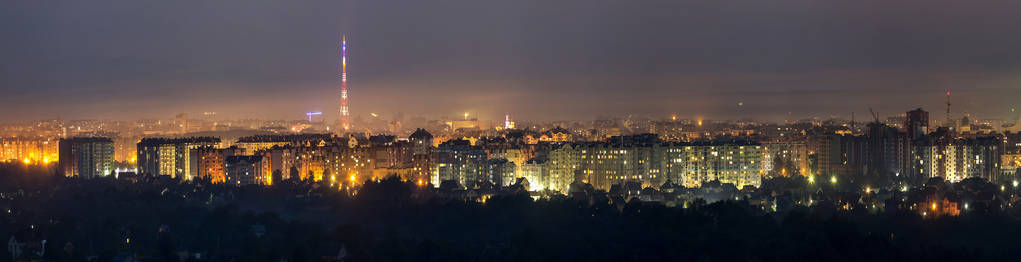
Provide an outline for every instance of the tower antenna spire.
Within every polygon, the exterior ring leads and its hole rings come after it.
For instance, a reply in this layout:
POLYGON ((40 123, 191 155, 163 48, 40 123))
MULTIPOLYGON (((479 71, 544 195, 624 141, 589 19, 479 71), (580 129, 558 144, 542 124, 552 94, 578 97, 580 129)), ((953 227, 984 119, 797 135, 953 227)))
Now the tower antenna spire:
POLYGON ((952 127, 951 108, 951 93, 949 89, 948 89, 946 93, 945 103, 946 105, 946 126, 948 127, 952 127))
POLYGON ((340 128, 337 132, 342 131, 347 132, 350 128, 349 118, 348 101, 348 92, 347 83, 346 62, 347 52, 346 39, 346 35, 342 35, 342 48, 341 71, 341 94, 340 109, 340 128))

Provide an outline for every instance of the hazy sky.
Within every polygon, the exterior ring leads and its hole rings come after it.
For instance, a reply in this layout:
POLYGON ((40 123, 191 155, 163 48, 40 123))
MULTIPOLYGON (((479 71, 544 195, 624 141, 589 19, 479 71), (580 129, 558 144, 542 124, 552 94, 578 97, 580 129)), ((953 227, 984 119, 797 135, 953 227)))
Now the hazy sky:
POLYGON ((351 111, 355 115, 404 113, 408 115, 456 116, 468 111, 492 119, 509 113, 522 120, 591 119, 600 115, 635 115, 693 117, 783 119, 833 115, 866 117, 870 105, 885 116, 921 106, 932 112, 932 118, 943 119, 943 93, 953 90, 955 111, 1007 119, 1010 107, 1021 107, 1021 0, 867 0, 845 1, 791 0, 672 0, 652 1, 588 0, 531 0, 503 1, 473 0, 271 1, 263 0, 175 1, 97 0, 93 1, 6 1, 0 11, 0 122, 48 118, 95 119, 172 118, 176 113, 214 111, 226 116, 299 119, 308 111, 324 111, 327 119, 336 119, 339 96, 339 35, 348 34, 351 111))

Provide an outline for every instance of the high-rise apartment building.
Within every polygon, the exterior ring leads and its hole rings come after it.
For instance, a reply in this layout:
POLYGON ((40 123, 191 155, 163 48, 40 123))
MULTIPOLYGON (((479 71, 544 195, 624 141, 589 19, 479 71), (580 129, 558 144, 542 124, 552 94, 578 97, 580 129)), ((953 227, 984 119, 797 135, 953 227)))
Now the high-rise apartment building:
POLYGON ((220 143, 220 139, 213 137, 191 137, 187 138, 146 138, 141 140, 137 145, 137 165, 139 174, 162 175, 189 180, 195 177, 196 174, 191 174, 191 150, 204 147, 215 147, 220 143))
POLYGON ((906 121, 904 125, 907 134, 910 140, 914 140, 929 133, 929 113, 919 108, 911 111, 906 112, 906 121))
POLYGON ((114 172, 113 166, 114 156, 114 144, 112 139, 104 137, 83 137, 77 138, 60 139, 59 143, 59 164, 58 170, 65 176, 69 177, 92 178, 110 175, 114 172))

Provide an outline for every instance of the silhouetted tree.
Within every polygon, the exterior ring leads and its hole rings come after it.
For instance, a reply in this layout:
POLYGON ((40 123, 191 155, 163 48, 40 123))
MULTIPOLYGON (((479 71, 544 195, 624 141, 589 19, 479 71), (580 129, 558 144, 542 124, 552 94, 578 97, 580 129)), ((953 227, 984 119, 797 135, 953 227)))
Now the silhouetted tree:
POLYGON ((281 183, 283 181, 282 176, 282 171, 278 169, 275 170, 274 169, 271 175, 271 179, 272 183, 277 184, 281 183))
POLYGON ((291 166, 290 169, 289 174, 289 178, 291 179, 298 180, 302 180, 299 170, 295 166, 291 166))

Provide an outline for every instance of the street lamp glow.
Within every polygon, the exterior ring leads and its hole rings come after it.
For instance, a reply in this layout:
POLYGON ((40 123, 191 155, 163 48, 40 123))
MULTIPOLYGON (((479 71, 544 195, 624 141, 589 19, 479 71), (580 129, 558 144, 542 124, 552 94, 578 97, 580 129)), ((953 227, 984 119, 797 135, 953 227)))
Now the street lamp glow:
POLYGON ((830 180, 830 181, 832 184, 836 184, 837 182, 837 178, 836 176, 832 176, 830 180))

